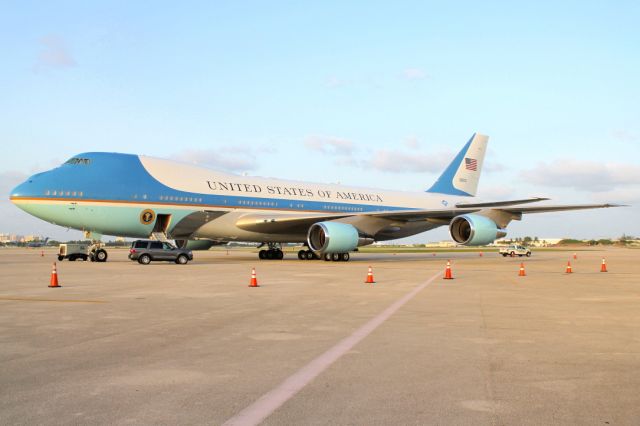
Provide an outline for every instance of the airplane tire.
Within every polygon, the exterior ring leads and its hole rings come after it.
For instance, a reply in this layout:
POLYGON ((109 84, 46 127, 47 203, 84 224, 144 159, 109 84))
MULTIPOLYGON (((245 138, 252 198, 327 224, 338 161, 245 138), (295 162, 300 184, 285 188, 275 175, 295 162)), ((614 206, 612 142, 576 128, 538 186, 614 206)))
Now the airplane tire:
POLYGON ((324 253, 323 257, 325 261, 331 261, 331 254, 329 253, 324 253))
POLYGON ((259 254, 259 259, 266 259, 266 250, 260 250, 258 256, 259 254))
POLYGON ((284 257, 284 252, 283 254, 282 250, 276 250, 275 253, 275 259, 280 260, 282 260, 284 257))
POLYGON ((349 253, 342 253, 341 256, 340 260, 343 261, 349 261, 350 257, 349 253))
POLYGON ((340 253, 332 253, 331 256, 331 260, 335 262, 335 261, 339 261, 341 260, 341 256, 340 253))
POLYGON ((306 250, 305 256, 307 260, 312 260, 316 257, 315 256, 313 252, 314 251, 308 250, 307 252, 306 250))
POLYGON ((303 260, 307 259, 306 258, 306 254, 305 250, 300 250, 298 253, 298 259, 303 260))

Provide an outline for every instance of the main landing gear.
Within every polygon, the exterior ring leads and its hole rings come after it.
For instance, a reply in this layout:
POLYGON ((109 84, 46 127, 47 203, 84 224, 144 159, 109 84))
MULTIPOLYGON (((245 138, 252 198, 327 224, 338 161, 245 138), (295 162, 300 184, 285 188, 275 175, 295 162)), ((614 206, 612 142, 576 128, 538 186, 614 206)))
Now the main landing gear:
POLYGON ((283 260, 284 254, 279 246, 275 243, 268 243, 268 250, 263 250, 265 249, 259 251, 259 258, 262 260, 266 259, 269 260, 283 260))
MULTIPOLYGON (((350 257, 349 253, 325 253, 321 257, 326 261, 349 261, 350 257)), ((310 250, 300 250, 298 253, 298 258, 301 260, 307 260, 320 259, 320 257, 314 252, 310 250)))
POLYGON ((301 260, 310 260, 319 259, 319 257, 311 250, 300 250, 298 253, 298 258, 301 260))

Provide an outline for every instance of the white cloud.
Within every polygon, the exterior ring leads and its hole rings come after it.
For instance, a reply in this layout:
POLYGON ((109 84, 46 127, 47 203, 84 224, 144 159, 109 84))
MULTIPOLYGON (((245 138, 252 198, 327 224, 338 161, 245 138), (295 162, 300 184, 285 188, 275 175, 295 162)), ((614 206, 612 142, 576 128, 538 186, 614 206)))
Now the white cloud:
POLYGON ((412 149, 419 149, 420 147, 420 143, 418 138, 414 136, 411 136, 404 141, 404 144, 407 148, 412 149))
POLYGON ((408 68, 403 71, 403 77, 408 80, 421 80, 427 78, 427 75, 424 70, 417 68, 408 68))
POLYGON ((190 149, 184 150, 171 157, 173 159, 199 165, 206 166, 230 172, 236 172, 236 173, 254 170, 258 167, 256 160, 255 155, 250 148, 242 147, 235 147, 233 148, 207 149, 190 149))
POLYGON ((415 152, 405 152, 394 150, 379 149, 375 151, 369 160, 365 161, 362 165, 366 168, 372 168, 381 171, 396 173, 423 172, 438 172, 444 169, 452 157, 450 154, 422 154, 415 152))
POLYGON ((592 200, 599 203, 616 203, 632 205, 637 205, 640 201, 640 185, 637 186, 611 190, 612 191, 600 192, 592 194, 592 200))
POLYGON ((305 139, 304 143, 305 147, 313 151, 320 152, 327 155, 350 156, 352 155, 355 148, 354 143, 345 139, 322 136, 310 136, 305 139))
POLYGON ((532 169, 522 172, 521 177, 529 182, 543 186, 572 188, 577 190, 601 192, 611 190, 623 186, 629 186, 640 185, 640 166, 621 163, 604 163, 591 161, 569 160, 556 160, 551 163, 541 163, 532 169))
POLYGON ((485 172, 489 173, 502 172, 510 169, 508 167, 501 163, 492 162, 491 160, 486 160, 484 161, 482 169, 483 173, 485 172))
POLYGON ((522 195, 515 195, 519 193, 512 187, 505 185, 492 185, 486 186, 482 185, 482 180, 480 180, 480 187, 478 193, 478 197, 483 200, 505 200, 512 199, 522 195))
POLYGON ((49 35, 39 39, 41 49, 36 64, 36 70, 48 68, 67 68, 76 66, 76 62, 67 46, 61 37, 54 35, 49 35))

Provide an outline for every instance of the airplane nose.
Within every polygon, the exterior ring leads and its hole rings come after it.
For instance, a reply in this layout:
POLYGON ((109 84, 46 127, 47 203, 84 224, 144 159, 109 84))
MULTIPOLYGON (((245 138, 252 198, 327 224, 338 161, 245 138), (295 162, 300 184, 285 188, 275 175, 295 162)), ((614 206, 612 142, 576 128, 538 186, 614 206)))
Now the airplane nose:
POLYGON ((30 182, 29 179, 13 188, 10 193, 10 199, 14 202, 14 198, 27 196, 28 194, 30 182))

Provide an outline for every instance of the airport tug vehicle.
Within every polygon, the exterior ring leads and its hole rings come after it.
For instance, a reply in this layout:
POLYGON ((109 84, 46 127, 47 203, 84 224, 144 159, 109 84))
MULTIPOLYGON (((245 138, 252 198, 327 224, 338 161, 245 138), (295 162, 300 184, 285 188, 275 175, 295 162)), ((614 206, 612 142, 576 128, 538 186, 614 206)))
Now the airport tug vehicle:
POLYGON ((104 248, 104 244, 100 243, 87 242, 85 243, 74 243, 60 244, 58 248, 58 260, 61 261, 67 259, 70 261, 75 261, 79 259, 85 261, 89 260, 99 262, 106 262, 108 255, 104 248))

